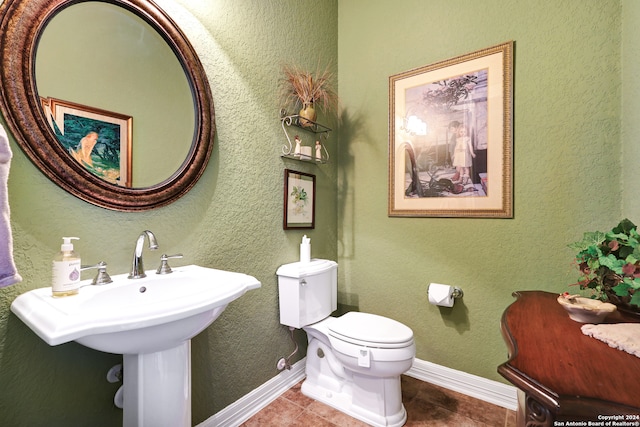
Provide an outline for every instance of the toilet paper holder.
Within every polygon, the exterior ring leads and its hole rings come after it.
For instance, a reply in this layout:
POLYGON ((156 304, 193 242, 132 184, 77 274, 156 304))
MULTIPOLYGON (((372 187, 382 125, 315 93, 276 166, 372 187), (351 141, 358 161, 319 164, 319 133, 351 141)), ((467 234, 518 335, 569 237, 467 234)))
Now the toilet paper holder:
POLYGON ((456 299, 462 298, 464 294, 461 288, 457 287, 454 287, 452 295, 453 298, 456 299))
POLYGON ((454 300, 459 299, 463 297, 463 292, 461 288, 442 284, 434 283, 430 283, 428 290, 428 295, 429 303, 434 305, 446 307, 452 307, 454 304, 454 300))

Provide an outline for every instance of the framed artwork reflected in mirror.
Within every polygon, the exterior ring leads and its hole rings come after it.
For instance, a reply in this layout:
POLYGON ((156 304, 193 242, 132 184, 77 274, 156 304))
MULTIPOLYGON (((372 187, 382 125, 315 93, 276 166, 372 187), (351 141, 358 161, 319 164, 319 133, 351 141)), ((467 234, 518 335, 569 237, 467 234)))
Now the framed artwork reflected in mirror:
POLYGON ((110 183, 124 187, 132 187, 132 130, 133 120, 130 116, 51 98, 41 98, 47 120, 58 141, 71 157, 92 174, 110 183))

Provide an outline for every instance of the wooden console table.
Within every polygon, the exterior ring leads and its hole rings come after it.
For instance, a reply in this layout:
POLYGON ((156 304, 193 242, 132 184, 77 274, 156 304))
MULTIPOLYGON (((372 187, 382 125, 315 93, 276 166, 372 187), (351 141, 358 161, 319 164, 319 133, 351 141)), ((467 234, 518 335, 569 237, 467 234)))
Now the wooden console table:
MULTIPOLYGON (((539 291, 522 291, 512 294, 518 299, 505 310, 501 323, 502 333, 509 350, 509 360, 498 367, 498 372, 519 389, 517 420, 518 426, 623 426, 640 426, 640 358, 609 346, 605 343, 583 334, 579 328, 584 324, 572 321, 557 301, 558 294, 539 291)), ((640 322, 640 317, 616 312, 606 319, 606 323, 640 322)))

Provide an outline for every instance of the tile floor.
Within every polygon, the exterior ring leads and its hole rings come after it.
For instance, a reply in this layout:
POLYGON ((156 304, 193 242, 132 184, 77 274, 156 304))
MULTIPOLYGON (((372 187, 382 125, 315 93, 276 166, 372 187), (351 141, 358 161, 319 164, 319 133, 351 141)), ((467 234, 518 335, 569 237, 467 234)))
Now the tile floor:
MULTIPOLYGON (((431 426, 444 427, 514 427, 516 423, 516 412, 404 375, 402 379, 403 402, 409 415, 405 427, 431 426)), ((241 427, 367 427, 365 423, 350 417, 328 406, 304 396, 300 391, 300 382, 251 418, 241 425, 241 427)))

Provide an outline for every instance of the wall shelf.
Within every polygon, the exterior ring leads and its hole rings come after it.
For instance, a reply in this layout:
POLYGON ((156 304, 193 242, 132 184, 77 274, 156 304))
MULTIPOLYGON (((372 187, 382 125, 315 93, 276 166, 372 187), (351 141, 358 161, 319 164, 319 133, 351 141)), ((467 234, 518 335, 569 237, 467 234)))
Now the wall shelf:
POLYGON ((298 115, 289 115, 285 110, 281 110, 280 115, 281 125, 287 140, 287 144, 283 145, 281 157, 301 161, 323 164, 329 162, 329 154, 326 148, 326 141, 332 129, 319 123, 302 118, 298 115), (291 126, 304 131, 305 138, 299 135, 293 137, 298 136, 301 141, 300 145, 303 150, 311 150, 308 154, 296 153, 295 144, 290 136, 291 126), (321 146, 319 159, 316 155, 316 142, 320 142, 321 146), (307 141, 311 140, 311 144, 304 144, 305 140, 307 141))

